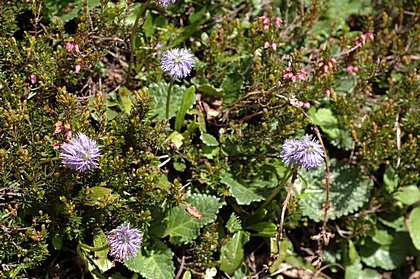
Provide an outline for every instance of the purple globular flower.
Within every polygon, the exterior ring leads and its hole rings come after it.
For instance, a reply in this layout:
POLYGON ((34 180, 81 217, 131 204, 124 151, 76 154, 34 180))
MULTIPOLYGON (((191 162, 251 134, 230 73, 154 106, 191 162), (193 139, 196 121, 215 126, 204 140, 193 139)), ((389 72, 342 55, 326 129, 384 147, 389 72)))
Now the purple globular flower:
POLYGON ((130 223, 125 223, 127 224, 121 226, 116 229, 111 230, 107 235, 107 242, 109 246, 109 254, 114 257, 123 261, 128 259, 136 255, 139 249, 139 245, 141 244, 143 237, 140 230, 135 228, 130 229, 130 223))
POLYGON ((76 137, 72 139, 67 143, 63 143, 61 146, 61 152, 59 155, 63 162, 68 168, 81 172, 85 171, 98 166, 97 160, 100 157, 99 148, 95 140, 91 139, 82 133, 78 133, 76 137))
POLYGON ((317 167, 323 160, 324 153, 322 147, 316 139, 311 139, 310 135, 306 135, 304 139, 300 141, 294 139, 288 140, 282 145, 282 149, 280 153, 280 156, 286 165, 293 166, 300 165, 304 167, 308 170, 317 167))
POLYGON ((170 2, 175 3, 176 0, 157 0, 157 3, 162 6, 166 8, 167 8, 170 2))
POLYGON ((163 55, 161 61, 161 67, 165 73, 170 74, 172 78, 183 78, 187 77, 190 73, 194 63, 193 56, 187 49, 182 49, 176 48, 171 50, 167 50, 163 55))
POLYGON ((297 151, 300 145, 300 141, 293 139, 289 140, 286 140, 284 144, 282 145, 282 149, 280 153, 280 156, 285 163, 286 165, 293 166, 294 166, 300 163, 299 162, 295 157, 297 151))
POLYGON ((310 135, 306 135, 304 139, 300 143, 299 147, 296 152, 295 157, 303 167, 304 167, 308 170, 316 167, 322 163, 324 154, 322 147, 316 139, 311 139, 310 135))

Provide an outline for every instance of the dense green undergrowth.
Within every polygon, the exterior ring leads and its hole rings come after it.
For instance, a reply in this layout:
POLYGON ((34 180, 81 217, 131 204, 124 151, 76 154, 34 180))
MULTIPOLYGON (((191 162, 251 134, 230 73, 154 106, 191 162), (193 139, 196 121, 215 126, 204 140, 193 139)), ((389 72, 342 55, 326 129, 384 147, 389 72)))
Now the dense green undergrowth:
POLYGON ((178 0, 165 7, 154 1, 67 0, 23 1, 1 1, 0 35, 0 278, 167 278, 251 278, 260 272, 283 278, 407 278, 420 267, 419 146, 420 135, 419 6, 415 1, 315 1, 200 1, 178 0), (302 139, 306 133, 320 140, 326 153, 325 162, 310 171, 300 167, 293 176, 278 155, 286 139, 302 139), (60 158, 60 146, 82 132, 98 143, 101 155, 97 167, 83 173, 67 168, 60 158), (123 262, 110 257, 107 250, 80 249, 81 244, 98 248, 107 244, 108 232, 127 222, 141 230, 143 241, 137 255, 123 262), (194 56, 194 68, 185 79, 173 79, 162 70, 160 64, 163 53, 174 48, 187 48, 194 56))

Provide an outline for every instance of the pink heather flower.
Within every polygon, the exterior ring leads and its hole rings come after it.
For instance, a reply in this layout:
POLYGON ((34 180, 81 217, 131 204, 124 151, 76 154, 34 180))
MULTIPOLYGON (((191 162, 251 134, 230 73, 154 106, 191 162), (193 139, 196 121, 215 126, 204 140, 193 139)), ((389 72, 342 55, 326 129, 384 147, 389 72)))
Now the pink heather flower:
POLYGON ((284 74, 283 78, 286 79, 292 79, 294 76, 292 72, 288 72, 284 74))
POLYGON ((325 92, 328 98, 330 98, 330 95, 331 93, 329 89, 326 89, 325 92))
POLYGON ((37 78, 36 74, 30 74, 30 81, 32 84, 36 83, 37 78))
POLYGON ((190 73, 194 63, 193 56, 187 49, 182 49, 176 48, 171 50, 167 50, 162 56, 161 63, 160 62, 161 67, 166 74, 170 74, 172 78, 183 78, 187 77, 190 73))
MULTIPOLYGON (((99 148, 95 140, 91 139, 82 133, 78 133, 76 138, 70 139, 68 143, 63 143, 61 146, 61 152, 59 155, 63 162, 68 168, 81 172, 85 171, 98 166, 97 160, 100 157, 99 148)), ((71 131, 67 131, 67 133, 71 131)))
POLYGON ((81 68, 81 65, 80 64, 76 64, 75 67, 75 73, 76 73, 80 72, 81 68))
POLYGON ((277 48, 277 44, 276 43, 272 43, 272 48, 275 52, 277 48))
POLYGON ((356 66, 353 67, 353 72, 358 72, 358 67, 356 66))
POLYGON ((71 139, 72 137, 72 131, 67 131, 65 132, 65 136, 67 139, 71 139))
POLYGON ((374 41, 374 35, 371 31, 367 31, 366 33, 361 35, 360 37, 362 40, 364 46, 366 39, 367 38, 369 38, 373 43, 374 41))
POLYGON ((61 133, 63 124, 62 121, 57 121, 59 122, 55 123, 55 132, 54 130, 53 135, 61 133))
POLYGON ((301 74, 298 74, 297 78, 302 81, 303 80, 305 79, 303 74, 299 73, 301 74))
POLYGON ((360 38, 362 41, 362 45, 364 45, 366 41, 366 34, 362 34, 361 36, 360 34, 360 38))
POLYGON ((309 109, 310 107, 310 103, 308 102, 304 102, 303 105, 304 108, 309 109))
POLYGON ((107 235, 107 242, 109 246, 109 254, 114 257, 123 261, 129 259, 137 254, 143 239, 143 235, 139 229, 134 228, 130 229, 130 223, 127 223, 119 227, 110 231, 107 235))
POLYGON ((354 72, 353 71, 353 67, 354 66, 350 65, 346 67, 346 70, 350 73, 354 72))
POLYGON ((299 71, 302 75, 306 75, 306 73, 307 73, 305 68, 300 68, 299 71))
POLYGON ((280 23, 281 25, 282 21, 279 17, 275 17, 275 24, 279 29, 280 27, 280 23))
POLYGON ((76 53, 79 53, 80 52, 79 47, 79 45, 77 44, 75 44, 74 47, 76 53))
POLYGON ((65 46, 67 51, 70 52, 74 49, 74 44, 70 42, 67 42, 66 46, 65 46))
POLYGON ((280 87, 281 87, 282 83, 279 81, 277 81, 277 86, 280 87))
POLYGON ((264 48, 268 48, 270 45, 270 43, 269 42, 265 42, 264 44, 264 48))
POLYGON ((53 149, 55 149, 55 150, 60 148, 60 144, 56 143, 53 144, 53 149))

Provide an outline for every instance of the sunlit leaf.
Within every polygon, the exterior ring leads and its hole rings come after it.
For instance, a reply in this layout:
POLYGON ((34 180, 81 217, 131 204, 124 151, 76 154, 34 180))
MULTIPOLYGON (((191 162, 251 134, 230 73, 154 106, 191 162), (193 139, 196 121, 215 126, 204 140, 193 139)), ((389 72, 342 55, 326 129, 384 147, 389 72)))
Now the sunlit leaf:
MULTIPOLYGON (((353 213, 361 207, 369 198, 371 190, 373 186, 373 181, 354 167, 332 159, 330 162, 330 196, 331 208, 328 212, 328 218, 333 219, 353 213)), ((318 222, 323 220, 323 207, 326 197, 326 189, 322 182, 325 176, 325 163, 314 169, 308 171, 303 169, 299 170, 301 177, 296 180, 295 184, 297 187, 305 189, 304 193, 308 195, 302 197, 299 202, 302 207, 303 214, 318 222)))
POLYGON ((221 249, 220 264, 220 270, 224 271, 230 275, 240 266, 243 260, 244 256, 244 245, 249 241, 250 237, 249 233, 242 231, 238 231, 233 235, 232 239, 223 245, 221 249))
POLYGON ((142 249, 135 256, 125 261, 124 260, 124 265, 130 270, 141 274, 144 278, 149 279, 161 279, 174 278, 175 274, 175 268, 172 260, 173 252, 162 242, 155 239, 153 245, 146 250, 142 249))
POLYGON ((167 226, 164 235, 166 236, 170 236, 169 241, 173 244, 178 245, 190 243, 192 241, 199 235, 199 231, 202 227, 211 222, 216 218, 216 215, 221 207, 226 203, 219 200, 216 196, 212 196, 203 194, 194 194, 186 197, 186 202, 192 204, 202 214, 201 218, 193 217, 184 210, 179 207, 172 208, 169 212, 166 219, 167 221, 167 226))

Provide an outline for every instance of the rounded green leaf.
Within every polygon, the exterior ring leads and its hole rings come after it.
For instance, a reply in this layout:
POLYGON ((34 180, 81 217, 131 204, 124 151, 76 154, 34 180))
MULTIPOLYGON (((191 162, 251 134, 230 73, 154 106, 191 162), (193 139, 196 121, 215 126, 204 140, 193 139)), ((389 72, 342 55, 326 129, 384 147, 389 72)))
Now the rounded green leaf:
MULTIPOLYGON (((373 181, 362 173, 356 168, 333 159, 330 162, 330 196, 331 208, 328 213, 328 219, 334 219, 350 214, 362 207, 365 202, 369 200, 370 192, 373 186, 373 181)), ((305 189, 303 197, 298 201, 302 207, 303 214, 318 222, 323 220, 323 207, 326 197, 326 189, 322 182, 325 175, 325 162, 315 169, 307 171, 303 169, 299 171, 301 178, 296 180, 295 186, 305 189)))
POLYGON ((409 224, 410 230, 409 228, 409 233, 414 245, 418 251, 419 249, 420 251, 420 208, 416 206, 411 212, 409 218, 409 224))

